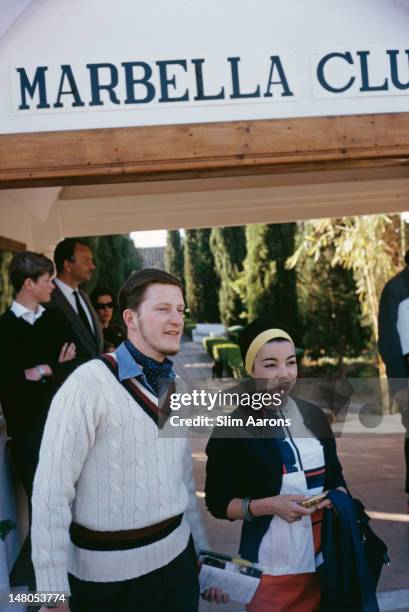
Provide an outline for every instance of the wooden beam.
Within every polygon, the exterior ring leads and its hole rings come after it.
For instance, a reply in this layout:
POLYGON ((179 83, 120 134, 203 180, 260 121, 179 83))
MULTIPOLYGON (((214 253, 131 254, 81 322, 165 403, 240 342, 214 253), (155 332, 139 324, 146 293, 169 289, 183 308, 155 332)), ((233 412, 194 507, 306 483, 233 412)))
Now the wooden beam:
POLYGON ((13 240, 3 236, 0 236, 0 250, 5 250, 15 252, 23 251, 26 250, 26 244, 13 240))
POLYGON ((313 169, 329 163, 332 167, 353 167, 365 160, 370 165, 378 160, 383 164, 393 160, 409 161, 409 113, 281 119, 200 124, 138 127, 0 135, 0 188, 120 182, 140 180, 154 180, 264 173, 280 168, 291 172, 296 168, 313 169))

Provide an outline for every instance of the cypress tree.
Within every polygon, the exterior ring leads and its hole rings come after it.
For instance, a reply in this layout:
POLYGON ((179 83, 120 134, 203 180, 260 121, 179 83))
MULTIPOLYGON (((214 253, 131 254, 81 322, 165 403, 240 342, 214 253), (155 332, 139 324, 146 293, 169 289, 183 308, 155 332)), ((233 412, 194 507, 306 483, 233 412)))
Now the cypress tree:
POLYGON ((193 229, 186 231, 184 243, 184 259, 185 265, 184 269, 186 298, 190 313, 190 318, 198 322, 210 322, 214 323, 219 321, 218 297, 218 289, 219 283, 215 271, 214 259, 211 251, 209 242, 211 229, 193 229))
POLYGON ((297 344, 301 339, 301 327, 297 299, 296 273, 294 269, 288 270, 285 266, 287 259, 294 251, 296 228, 295 222, 285 224, 256 224, 246 226, 246 233, 247 253, 243 277, 242 290, 245 294, 248 317, 250 321, 258 317, 267 317, 271 319, 275 326, 288 329, 297 344))
POLYGON ((226 327, 237 324, 244 323, 243 314, 246 308, 236 285, 238 279, 243 270, 243 265, 246 254, 246 247, 245 228, 242 226, 235 227, 213 228, 211 232, 210 241, 211 248, 214 258, 216 271, 220 280, 220 285, 218 297, 218 301, 221 320, 226 327))
POLYGON ((179 230, 169 230, 167 233, 167 237, 165 251, 165 267, 166 271, 179 278, 184 285, 184 260, 183 247, 180 232, 179 230))
POLYGON ((320 258, 316 261, 308 257, 303 261, 298 273, 299 283, 299 297, 300 309, 305 322, 305 331, 303 343, 312 358, 316 359, 323 356, 337 358, 337 370, 339 376, 343 376, 347 370, 343 359, 347 356, 351 357, 360 355, 368 346, 370 333, 368 327, 363 327, 361 320, 361 310, 352 270, 343 268, 339 265, 331 266, 331 262, 334 256, 334 249, 331 245, 324 249, 320 258))
POLYGON ((142 260, 138 251, 129 235, 112 235, 106 236, 91 237, 85 240, 90 244, 96 265, 96 270, 93 275, 92 279, 86 286, 86 290, 90 293, 96 286, 103 286, 112 291, 115 296, 117 296, 120 288, 127 277, 134 271, 141 269, 142 265, 142 260))

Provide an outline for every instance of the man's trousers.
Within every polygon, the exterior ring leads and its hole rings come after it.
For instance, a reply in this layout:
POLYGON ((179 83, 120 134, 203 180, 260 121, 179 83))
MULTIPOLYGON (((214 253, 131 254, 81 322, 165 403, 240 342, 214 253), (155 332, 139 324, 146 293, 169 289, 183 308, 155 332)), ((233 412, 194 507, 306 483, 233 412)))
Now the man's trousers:
POLYGON ((196 562, 196 554, 191 537, 188 545, 182 553, 167 565, 142 576, 132 579, 118 582, 100 583, 83 581, 69 574, 71 594, 69 602, 71 612, 113 612, 117 610, 121 612, 197 612, 199 599, 198 569, 196 562))

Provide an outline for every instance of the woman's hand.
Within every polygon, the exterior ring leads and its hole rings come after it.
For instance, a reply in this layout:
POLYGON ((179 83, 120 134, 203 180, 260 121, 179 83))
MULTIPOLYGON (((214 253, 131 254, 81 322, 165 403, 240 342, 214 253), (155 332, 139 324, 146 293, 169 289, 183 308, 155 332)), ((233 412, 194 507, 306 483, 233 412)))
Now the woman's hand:
POLYGON ((66 343, 62 346, 58 359, 58 363, 62 363, 67 362, 73 360, 76 356, 76 347, 74 343, 66 343))
MULTIPOLYGON (((315 509, 316 510, 320 510, 325 508, 329 509, 333 509, 333 505, 331 501, 328 499, 326 499, 318 505, 315 509)), ((337 490, 338 490, 348 495, 348 494, 347 490, 344 487, 340 486, 342 487, 337 487, 336 491, 337 490)))
POLYGON ((305 501, 306 496, 298 495, 278 495, 276 496, 251 500, 249 509, 252 515, 256 516, 271 515, 276 515, 285 521, 289 523, 299 520, 304 516, 310 516, 315 510, 315 508, 304 508, 297 503, 298 502, 305 501))

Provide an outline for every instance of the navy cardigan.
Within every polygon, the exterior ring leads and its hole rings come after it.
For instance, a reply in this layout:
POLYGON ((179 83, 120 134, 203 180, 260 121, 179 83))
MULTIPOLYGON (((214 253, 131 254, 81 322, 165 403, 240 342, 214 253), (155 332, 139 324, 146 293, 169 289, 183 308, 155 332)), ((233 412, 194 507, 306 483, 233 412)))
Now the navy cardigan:
POLYGON ((383 565, 388 559, 386 546, 372 531, 367 523, 369 519, 363 511, 361 503, 340 491, 330 491, 328 496, 337 512, 336 521, 332 511, 325 509, 322 532, 322 551, 324 562, 321 569, 321 612, 380 612, 376 596, 376 585, 383 565), (360 524, 365 528, 361 531, 360 524))
MULTIPOLYGON (((205 490, 207 507, 213 516, 224 519, 228 518, 226 513, 228 505, 233 498, 262 498, 279 495, 282 483, 282 458, 277 440, 270 437, 264 437, 261 430, 253 437, 233 437, 232 429, 222 432, 219 427, 213 433, 207 444, 206 451, 208 455, 205 490), (230 437, 219 437, 223 434, 230 437)), ((296 403, 302 415, 305 425, 321 443, 323 447, 326 471, 324 489, 333 489, 339 486, 346 486, 342 473, 342 469, 337 457, 335 439, 326 417, 322 411, 314 405, 294 397, 296 403)), ((243 521, 239 553, 245 558, 253 562, 257 562, 259 545, 274 516, 260 516, 249 522, 243 521)), ((231 416, 243 415, 243 409, 239 407, 231 416)), ((236 431, 237 436, 240 436, 240 431, 236 431)))

